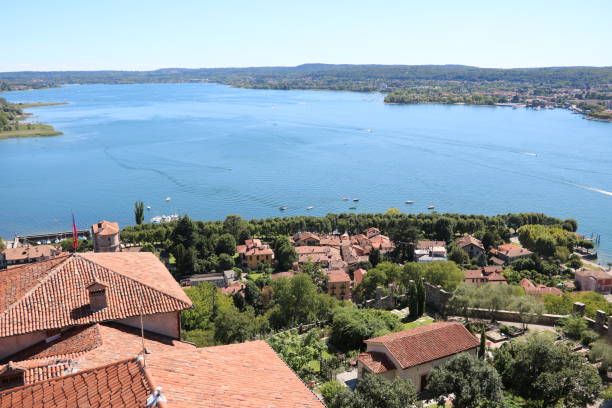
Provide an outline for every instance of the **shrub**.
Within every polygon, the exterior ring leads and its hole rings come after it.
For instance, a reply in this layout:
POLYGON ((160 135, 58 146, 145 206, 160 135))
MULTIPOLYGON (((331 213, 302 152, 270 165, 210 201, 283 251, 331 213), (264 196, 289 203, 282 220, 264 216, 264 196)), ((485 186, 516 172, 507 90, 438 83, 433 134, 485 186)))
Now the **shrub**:
POLYGON ((589 346, 596 341, 599 337, 598 333, 592 330, 588 329, 587 329, 582 332, 581 337, 581 343, 587 346, 589 346))

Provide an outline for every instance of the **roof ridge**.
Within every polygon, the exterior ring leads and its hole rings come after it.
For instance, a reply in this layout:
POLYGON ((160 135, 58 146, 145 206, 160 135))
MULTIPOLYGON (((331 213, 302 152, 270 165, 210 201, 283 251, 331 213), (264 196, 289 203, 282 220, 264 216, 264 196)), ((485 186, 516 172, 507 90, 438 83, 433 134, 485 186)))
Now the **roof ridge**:
POLYGON ((193 305, 190 305, 183 300, 178 298, 173 295, 159 289, 155 288, 148 284, 125 274, 118 272, 85 257, 78 255, 79 258, 98 266, 108 271, 125 278, 133 282, 135 282, 149 289, 162 294, 170 297, 190 307, 193 305))
MULTIPOLYGON (((60 262, 52 268, 49 271, 43 279, 42 279, 35 285, 30 289, 22 296, 13 303, 4 309, 0 314, 5 314, 14 308, 26 298, 28 297, 37 289, 44 283, 57 273, 58 269, 62 266, 66 264, 68 261, 74 257, 74 253, 70 255, 65 255, 66 259, 60 262)), ((46 262, 45 260, 41 262, 46 262)), ((56 258, 52 258, 52 260, 56 258)))
POLYGON ((100 267, 117 275, 122 276, 132 281, 132 282, 136 282, 143 286, 167 296, 169 296, 174 299, 190 307, 194 306, 189 304, 182 299, 177 298, 177 297, 166 292, 156 288, 142 281, 136 279, 123 273, 114 270, 110 268, 83 256, 77 255, 80 258, 84 260, 100 267))

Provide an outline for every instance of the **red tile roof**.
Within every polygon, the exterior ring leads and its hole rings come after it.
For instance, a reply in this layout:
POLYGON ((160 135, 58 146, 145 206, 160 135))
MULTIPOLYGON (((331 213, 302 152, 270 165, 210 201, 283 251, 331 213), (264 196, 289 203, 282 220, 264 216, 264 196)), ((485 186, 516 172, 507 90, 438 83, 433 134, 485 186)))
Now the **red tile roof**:
POLYGON ((335 283, 350 282, 350 278, 348 274, 342 270, 331 270, 326 272, 326 273, 328 277, 328 282, 331 283, 335 283))
MULTIPOLYGON (((143 341, 139 329, 116 323, 105 323, 74 328, 62 333, 59 338, 48 343, 44 341, 3 359, 1 363, 7 363, 11 361, 18 367, 26 370, 25 377, 26 384, 66 374, 72 369, 85 370, 128 358, 133 358, 142 352, 143 341)), ((144 345, 148 353, 163 353, 181 350, 194 350, 195 345, 144 330, 144 345)))
POLYGON ((378 352, 369 352, 365 353, 360 353, 357 357, 358 360, 369 369, 370 372, 377 374, 392 370, 396 368, 392 361, 384 353, 378 352))
POLYGON ((167 405, 174 408, 221 407, 262 408, 308 408, 313 407, 324 408, 323 404, 306 387, 295 374, 264 341, 253 341, 245 343, 203 348, 192 351, 161 354, 152 354, 147 356, 147 370, 158 385, 163 386, 163 392, 168 401, 167 405))
POLYGON ((354 274, 354 280, 357 285, 363 281, 363 277, 366 275, 367 271, 361 268, 359 268, 353 272, 354 274))
POLYGON ((115 222, 111 222, 103 220, 98 223, 92 225, 92 229, 94 234, 103 236, 108 235, 113 235, 119 233, 119 224, 115 222))
POLYGON ((590 277, 599 280, 605 280, 612 279, 612 273, 599 269, 595 269, 581 268, 575 272, 576 277, 586 278, 590 277))
POLYGON ((34 259, 42 257, 49 257, 59 255, 61 251, 61 248, 57 246, 47 245, 39 245, 35 246, 28 246, 13 248, 8 248, 0 252, 2 254, 3 254, 6 261, 14 261, 23 260, 34 259))
POLYGON ((429 249, 433 247, 445 247, 446 243, 445 241, 418 241, 416 244, 415 248, 418 249, 429 249))
POLYGON ((439 359, 478 347, 479 342, 462 324, 450 322, 436 322, 430 324, 366 340, 365 344, 382 344, 386 349, 389 355, 399 362, 401 370, 403 369, 439 359))
POLYGON ((530 255, 533 253, 527 249, 523 247, 512 244, 502 244, 495 249, 491 249, 491 253, 495 255, 502 255, 511 258, 522 256, 530 255))
POLYGON ((0 408, 83 407, 108 407, 141 408, 145 406, 147 398, 154 388, 148 379, 142 363, 133 359, 115 362, 108 365, 85 371, 7 390, 0 392, 0 408))
POLYGON ((52 260, 30 264, 0 272, 0 337, 10 336, 38 331, 112 320, 138 316, 141 312, 146 315, 179 311, 190 308, 192 303, 161 262, 151 253, 86 253, 60 257, 52 260), (107 307, 94 312, 90 308, 87 288, 96 278, 107 283, 107 307))
POLYGON ((463 248, 471 244, 483 250, 484 250, 484 247, 481 241, 474 237, 470 235, 464 235, 456 240, 456 244, 458 248, 463 248))
POLYGON ((295 274, 294 272, 286 271, 288 272, 283 272, 275 273, 271 275, 271 279, 273 280, 281 278, 291 278, 295 276, 295 274))
POLYGON ((542 296, 548 294, 561 295, 564 293, 560 289, 552 287, 548 287, 544 285, 534 285, 528 278, 524 278, 519 282, 520 286, 525 290, 526 295, 537 296, 542 296))

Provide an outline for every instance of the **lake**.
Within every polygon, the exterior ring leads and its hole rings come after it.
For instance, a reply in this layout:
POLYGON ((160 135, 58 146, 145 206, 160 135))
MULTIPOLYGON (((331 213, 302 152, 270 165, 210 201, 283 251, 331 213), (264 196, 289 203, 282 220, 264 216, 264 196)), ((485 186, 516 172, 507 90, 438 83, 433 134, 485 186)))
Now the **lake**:
POLYGON ((490 107, 430 105, 384 105, 382 95, 344 92, 251 90, 212 84, 141 84, 133 85, 86 85, 34 91, 12 92, 0 95, 12 102, 65 101, 70 104, 29 109, 35 120, 53 125, 64 136, 0 141, 1 184, 0 205, 0 237, 70 229, 72 210, 81 229, 101 219, 115 220, 124 225, 133 223, 133 202, 139 199, 151 206, 147 219, 160 214, 188 213, 192 218, 206 220, 221 219, 232 212, 249 219, 285 215, 323 215, 330 212, 383 212, 392 206, 406 212, 426 212, 429 205, 435 205, 437 211, 493 215, 511 212, 543 212, 551 216, 577 219, 583 234, 601 233, 600 260, 612 261, 612 124, 590 121, 564 110, 536 110, 490 107), (345 197, 361 199, 358 203, 341 200, 345 197))

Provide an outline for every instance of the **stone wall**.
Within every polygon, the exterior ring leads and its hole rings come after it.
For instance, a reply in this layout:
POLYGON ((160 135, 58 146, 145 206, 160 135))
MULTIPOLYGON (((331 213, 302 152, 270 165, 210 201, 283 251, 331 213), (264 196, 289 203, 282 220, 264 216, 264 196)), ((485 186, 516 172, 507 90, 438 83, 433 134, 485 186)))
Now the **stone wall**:
POLYGON ((446 291, 439 286, 433 285, 427 282, 424 282, 425 292, 425 301, 427 306, 444 315, 445 315, 447 305, 449 301, 452 296, 452 293, 446 291))

